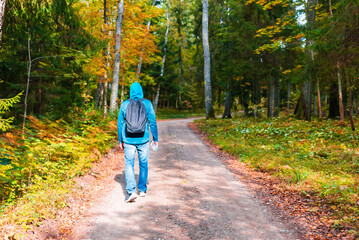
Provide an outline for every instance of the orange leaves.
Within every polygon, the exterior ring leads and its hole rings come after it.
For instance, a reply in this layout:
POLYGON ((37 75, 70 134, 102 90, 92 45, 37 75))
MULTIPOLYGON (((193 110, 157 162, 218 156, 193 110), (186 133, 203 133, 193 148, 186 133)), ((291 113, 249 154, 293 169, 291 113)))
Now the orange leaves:
POLYGON ((302 65, 300 65, 296 66, 296 67, 292 69, 288 69, 282 72, 282 74, 286 75, 287 74, 292 73, 290 72, 294 72, 298 70, 302 69, 302 65))
MULTIPOLYGON (((125 75, 127 79, 135 73, 128 71, 135 71, 137 65, 142 54, 143 62, 148 63, 156 61, 160 61, 155 56, 155 52, 158 51, 156 43, 158 39, 151 33, 157 29, 153 24, 148 32, 147 25, 149 20, 158 16, 163 13, 162 9, 149 5, 147 0, 139 0, 137 1, 124 1, 125 9, 123 19, 121 38, 121 75, 125 75), (125 60, 125 65, 122 61, 125 60)), ((107 5, 106 15, 108 19, 106 25, 104 18, 104 0, 84 0, 76 3, 79 18, 87 25, 84 28, 89 34, 97 39, 98 43, 97 49, 92 49, 91 58, 90 56, 84 70, 91 75, 93 79, 104 79, 104 75, 110 78, 113 63, 114 55, 113 51, 115 43, 115 29, 117 13, 117 6, 118 0, 107 0, 107 5), (109 54, 104 54, 103 51, 109 51, 109 54), (104 55, 109 55, 105 59, 104 55)))

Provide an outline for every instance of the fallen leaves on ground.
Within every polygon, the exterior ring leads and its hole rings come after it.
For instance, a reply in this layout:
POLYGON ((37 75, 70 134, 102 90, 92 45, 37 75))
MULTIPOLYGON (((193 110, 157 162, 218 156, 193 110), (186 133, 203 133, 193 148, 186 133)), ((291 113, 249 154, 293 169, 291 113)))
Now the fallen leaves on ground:
POLYGON ((304 193, 290 188, 290 185, 272 176, 268 173, 257 171, 240 161, 234 156, 224 152, 207 137, 207 135, 199 130, 199 125, 195 123, 190 123, 189 126, 200 138, 210 150, 210 151, 218 156, 229 170, 235 174, 242 182, 246 183, 247 187, 253 192, 255 197, 263 204, 268 206, 272 213, 284 221, 291 222, 293 226, 298 226, 301 230, 304 239, 342 239, 344 240, 359 239, 359 237, 349 232, 344 228, 336 228, 332 227, 334 221, 331 217, 333 213, 332 209, 320 198, 309 192, 304 193))

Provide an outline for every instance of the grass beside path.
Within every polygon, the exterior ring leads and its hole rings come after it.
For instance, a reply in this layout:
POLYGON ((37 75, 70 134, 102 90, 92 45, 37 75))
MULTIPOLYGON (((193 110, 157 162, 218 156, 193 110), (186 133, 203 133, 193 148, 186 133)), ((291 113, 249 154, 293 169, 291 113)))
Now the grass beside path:
POLYGON ((201 117, 205 117, 205 111, 204 109, 200 110, 183 110, 179 111, 175 109, 158 109, 156 113, 156 118, 160 120, 163 119, 173 119, 182 118, 201 117))
POLYGON ((331 222, 332 226, 337 228, 350 226, 358 234, 359 225, 359 135, 351 130, 349 126, 344 126, 337 121, 328 120, 307 122, 289 118, 257 119, 246 118, 248 119, 234 119, 200 120, 196 122, 202 131, 206 133, 211 140, 223 150, 237 157, 241 161, 247 163, 255 169, 269 173, 275 177, 280 179, 292 188, 301 192, 305 195, 315 195, 324 200, 335 214, 334 218, 326 219, 331 222))

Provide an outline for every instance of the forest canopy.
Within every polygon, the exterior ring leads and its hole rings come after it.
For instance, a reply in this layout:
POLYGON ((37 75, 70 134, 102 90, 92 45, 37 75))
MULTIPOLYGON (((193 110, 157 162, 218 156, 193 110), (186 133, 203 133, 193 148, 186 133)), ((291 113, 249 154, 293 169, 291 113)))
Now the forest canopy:
MULTIPOLYGON (((202 1, 169 1, 61 0, 7 0, 3 20, 0 56, 0 99, 9 99, 24 91, 20 103, 15 104, 12 114, 19 123, 25 107, 31 115, 59 118, 75 107, 103 109, 105 116, 110 103, 116 108, 128 97, 128 88, 131 82, 138 81, 144 86, 145 96, 160 108, 185 109, 192 110, 203 109, 206 95, 204 88, 204 54, 202 42, 202 1), (116 43, 118 56, 118 73, 114 70, 116 43), (120 33, 118 27, 120 12, 122 19, 120 33), (121 38, 116 42, 116 34, 121 38), (119 9, 122 1, 123 9, 119 9)), ((224 117, 231 117, 234 112, 243 112, 244 116, 273 117, 283 114, 295 114, 299 119, 311 120, 313 116, 345 119, 358 113, 358 97, 356 93, 358 78, 358 53, 359 1, 283 0, 232 0, 224 1, 212 0, 208 6, 208 32, 210 59, 210 77, 212 106, 224 117)))

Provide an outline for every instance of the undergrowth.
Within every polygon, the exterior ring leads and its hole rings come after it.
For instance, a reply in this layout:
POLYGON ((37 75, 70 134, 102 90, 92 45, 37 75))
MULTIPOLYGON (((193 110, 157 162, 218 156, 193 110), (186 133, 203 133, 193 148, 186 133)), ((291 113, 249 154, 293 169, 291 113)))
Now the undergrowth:
POLYGON ((330 120, 306 122, 286 117, 288 118, 258 119, 235 119, 199 120, 200 129, 208 134, 211 139, 225 151, 238 157, 239 160, 247 163, 256 169, 267 172, 283 180, 289 185, 306 194, 310 193, 320 197, 330 206, 335 213, 335 218, 330 222, 336 227, 352 225, 358 231, 359 225, 359 135, 348 127, 337 121, 330 120))
POLYGON ((181 110, 181 111, 174 109, 158 109, 156 113, 156 118, 159 119, 172 119, 181 118, 200 117, 205 117, 205 113, 203 109, 201 110, 181 110))
POLYGON ((66 121, 62 119, 54 121, 47 119, 42 120, 29 116, 25 134, 21 134, 20 128, 16 128, 9 132, 0 135, 0 199, 1 203, 0 214, 0 227, 9 224, 23 225, 25 229, 33 224, 40 224, 42 220, 53 216, 58 208, 66 207, 66 194, 71 187, 73 177, 85 174, 90 167, 91 163, 97 160, 116 143, 116 122, 104 119, 102 115, 94 111, 83 111, 78 109, 66 117, 66 121))

